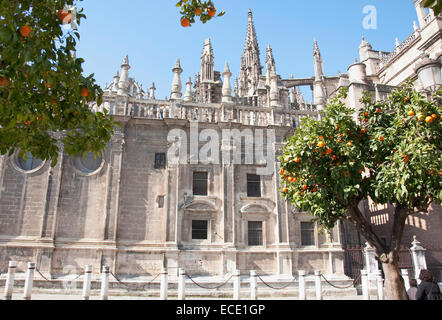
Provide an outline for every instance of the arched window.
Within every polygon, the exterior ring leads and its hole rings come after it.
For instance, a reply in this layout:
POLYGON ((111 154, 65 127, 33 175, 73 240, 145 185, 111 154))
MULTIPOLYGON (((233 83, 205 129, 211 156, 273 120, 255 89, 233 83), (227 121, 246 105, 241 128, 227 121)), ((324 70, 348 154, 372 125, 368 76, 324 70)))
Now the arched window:
POLYGON ((85 173, 92 173, 98 170, 100 167, 103 161, 102 156, 95 156, 94 153, 87 153, 86 157, 82 157, 82 156, 76 158, 75 161, 76 168, 85 173))
POLYGON ((26 157, 26 162, 22 157, 18 156, 17 158, 19 167, 23 170, 26 171, 31 171, 38 168, 42 163, 43 161, 40 159, 35 157, 29 152, 26 157))

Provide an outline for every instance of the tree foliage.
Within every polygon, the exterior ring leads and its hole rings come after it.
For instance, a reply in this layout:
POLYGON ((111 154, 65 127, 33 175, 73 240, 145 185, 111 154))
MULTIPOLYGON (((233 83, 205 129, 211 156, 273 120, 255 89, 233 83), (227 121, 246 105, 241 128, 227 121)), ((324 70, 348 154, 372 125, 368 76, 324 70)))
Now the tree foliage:
POLYGON ((220 12, 218 13, 212 0, 205 1, 205 0, 181 0, 175 5, 180 8, 181 19, 181 23, 183 27, 187 27, 192 25, 198 19, 204 24, 208 21, 215 17, 220 17, 224 15, 225 11, 220 12))
POLYGON ((431 102, 421 93, 414 90, 410 82, 405 85, 393 91, 386 100, 374 102, 372 96, 366 93, 361 101, 364 106, 355 117, 355 111, 345 106, 348 89, 341 89, 338 95, 332 99, 319 120, 305 118, 293 136, 287 140, 281 160, 281 190, 284 197, 301 211, 311 213, 321 226, 326 229, 334 227, 337 221, 345 219, 351 222, 375 250, 378 258, 385 267, 387 294, 394 299, 403 299, 407 297, 398 267, 399 253, 406 219, 409 215, 426 211, 431 203, 442 203, 442 150, 441 109, 442 88, 435 95, 431 102), (385 242, 380 240, 381 235, 375 233, 368 219, 358 208, 360 201, 369 198, 378 204, 390 204, 395 207, 392 221, 391 238, 385 242))
POLYGON ((393 91, 386 101, 373 102, 370 95, 366 94, 362 100, 364 106, 359 115, 359 125, 353 117, 354 110, 345 106, 346 91, 342 90, 330 103, 320 120, 305 118, 301 126, 292 137, 288 139, 281 161, 282 188, 284 197, 301 210, 311 212, 324 227, 332 228, 338 220, 347 216, 347 209, 361 200, 370 197, 374 202, 383 204, 391 203, 411 208, 425 208, 432 201, 440 202, 442 198, 441 179, 442 171, 441 144, 442 138, 440 117, 442 110, 436 103, 427 101, 423 94, 413 90, 409 85, 393 91))
POLYGON ((442 11, 442 1, 440 0, 425 0, 424 3, 424 7, 431 8, 434 10, 435 15, 439 15, 442 11))
POLYGON ((75 46, 81 35, 75 30, 85 16, 81 10, 75 11, 74 0, 9 0, 0 2, 0 153, 12 155, 18 149, 24 159, 29 151, 36 157, 45 160, 52 159, 52 165, 56 165, 59 148, 58 139, 62 143, 67 154, 77 156, 90 152, 97 153, 105 147, 113 132, 114 123, 111 117, 104 113, 92 112, 89 107, 90 102, 96 101, 101 105, 102 91, 95 81, 93 75, 83 76, 83 59, 75 57, 75 46))

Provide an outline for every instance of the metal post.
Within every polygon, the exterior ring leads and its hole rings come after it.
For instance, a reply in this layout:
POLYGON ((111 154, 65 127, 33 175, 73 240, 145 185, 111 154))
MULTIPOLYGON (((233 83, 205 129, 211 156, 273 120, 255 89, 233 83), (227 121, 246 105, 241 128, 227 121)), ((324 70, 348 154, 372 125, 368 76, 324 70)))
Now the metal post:
POLYGON ((185 276, 186 278, 185 270, 181 268, 179 270, 178 290, 178 300, 185 300, 185 276))
POLYGON ((35 263, 29 261, 26 276, 23 299, 26 300, 31 300, 32 291, 33 283, 34 272, 35 268, 35 263))
POLYGON ((257 274, 256 270, 251 270, 250 273, 250 294, 251 300, 257 300, 257 274))
POLYGON ((163 270, 161 274, 160 291, 160 300, 167 300, 168 298, 168 272, 166 268, 163 268, 163 270))
POLYGON ((235 270, 233 273, 233 300, 240 300, 240 272, 239 270, 235 270))
POLYGON ((321 273, 320 271, 316 271, 314 272, 315 276, 315 280, 316 296, 316 300, 323 300, 322 291, 321 273))
POLYGON ((410 289, 410 281, 409 274, 407 269, 401 269, 401 274, 404 281, 404 284, 407 291, 410 289))
POLYGON ((367 274, 368 274, 367 270, 361 270, 362 287, 363 299, 364 300, 369 300, 369 291, 368 282, 368 278, 367 274))
POLYGON ((101 290, 100 297, 101 295, 101 300, 108 300, 109 281, 109 277, 110 269, 108 266, 103 266, 102 272, 101 285, 101 290))
POLYGON ((9 261, 8 271, 7 278, 5 286, 4 295, 4 300, 11 300, 12 298, 13 291, 14 281, 16 270, 17 262, 15 261, 9 261))
POLYGON ((85 272, 83 285, 83 289, 82 296, 83 300, 89 300, 90 298, 91 279, 92 271, 92 266, 90 265, 86 265, 85 268, 85 272))
POLYGON ((304 270, 300 270, 298 271, 299 277, 299 300, 306 300, 306 288, 305 277, 306 273, 304 270))
POLYGON ((378 296, 378 300, 384 300, 384 281, 382 277, 382 273, 379 269, 376 273, 377 285, 378 296))

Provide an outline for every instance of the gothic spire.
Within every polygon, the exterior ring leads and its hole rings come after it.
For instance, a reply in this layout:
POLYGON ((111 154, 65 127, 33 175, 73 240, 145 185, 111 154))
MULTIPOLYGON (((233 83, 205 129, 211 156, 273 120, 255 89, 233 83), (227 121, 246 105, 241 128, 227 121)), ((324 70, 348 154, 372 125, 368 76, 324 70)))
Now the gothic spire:
POLYGON ((259 81, 259 76, 262 75, 262 68, 260 60, 260 52, 255 28, 253 20, 253 15, 251 10, 249 8, 248 17, 248 22, 247 31, 244 49, 244 60, 241 64, 241 69, 244 69, 245 71, 240 77, 240 81, 244 84, 245 88, 244 92, 254 92, 259 81))
POLYGON ((321 55, 318 44, 318 43, 315 37, 314 42, 314 51, 313 49, 314 62, 315 76, 316 80, 317 80, 321 79, 324 75, 323 68, 323 64, 321 55))

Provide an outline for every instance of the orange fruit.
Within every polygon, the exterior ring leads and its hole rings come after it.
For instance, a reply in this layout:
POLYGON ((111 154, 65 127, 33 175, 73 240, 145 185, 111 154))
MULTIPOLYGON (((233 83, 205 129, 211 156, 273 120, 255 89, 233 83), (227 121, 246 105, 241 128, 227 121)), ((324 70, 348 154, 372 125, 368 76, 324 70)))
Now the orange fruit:
POLYGON ((300 161, 299 157, 296 157, 294 161, 296 162, 294 163, 299 163, 300 161))
POLYGON ((214 17, 216 14, 216 9, 213 7, 212 7, 208 9, 208 14, 210 17, 214 17))
POLYGON ((31 124, 31 122, 30 121, 26 121, 23 123, 27 126, 30 126, 31 124))
POLYGON ((364 128, 362 128, 361 131, 364 135, 366 133, 366 129, 364 128))
POLYGON ((303 185, 302 188, 303 190, 307 190, 308 186, 307 188, 307 185, 303 185))
POLYGON ((195 11, 195 15, 199 16, 200 14, 201 16, 201 9, 200 8, 196 8, 195 11))
POLYGON ((406 164, 409 160, 410 158, 407 154, 404 159, 404 161, 406 164))
POLYGON ((290 182, 293 182, 293 177, 289 177, 286 179, 290 182))
POLYGON ((364 112, 364 117, 368 117, 368 112, 364 112))
POLYGON ((7 78, 3 77, 1 78, 0 79, 0 87, 4 87, 9 85, 9 80, 7 78))
POLYGON ((294 177, 293 178, 293 182, 297 182, 298 178, 294 177))
POLYGON ((36 119, 38 121, 39 121, 43 118, 41 116, 37 116, 36 119))
POLYGON ((427 123, 431 123, 433 121, 433 117, 429 116, 427 118, 426 116, 425 122, 427 123))
POLYGON ((183 18, 181 21, 181 23, 182 27, 186 27, 190 26, 190 20, 187 18, 183 18))
POLYGON ((325 147, 325 143, 322 141, 318 143, 318 147, 320 148, 324 148, 325 147))
POLYGON ((19 31, 22 36, 26 38, 27 37, 28 37, 32 30, 33 29, 29 26, 25 25, 26 26, 22 26, 19 31))
POLYGON ((415 115, 415 114, 414 110, 410 110, 408 113, 408 117, 409 115, 410 117, 415 115))
POLYGON ((417 117, 418 121, 424 121, 425 119, 425 115, 421 114, 418 114, 417 117))
POLYGON ((338 130, 339 129, 339 125, 336 125, 335 128, 335 130, 338 130))
POLYGON ((326 154, 329 155, 333 152, 333 150, 329 148, 328 150, 327 148, 326 154))
POLYGON ((382 142, 384 140, 383 136, 381 136, 377 139, 382 142))
POLYGON ((324 138, 321 134, 321 136, 319 136, 319 139, 324 140, 324 138))
POLYGON ((89 92, 88 88, 82 88, 81 90, 81 94, 83 97, 87 97, 89 96, 89 92))
POLYGON ((283 193, 287 193, 288 191, 287 187, 286 189, 285 187, 283 190, 283 193))
POLYGON ((434 119, 432 120, 436 120, 438 118, 437 114, 432 114, 432 116, 430 116, 434 119))
POLYGON ((442 176, 442 170, 437 173, 439 174, 437 175, 442 176))
POLYGON ((353 146, 352 142, 348 142, 347 145, 348 147, 352 147, 353 146))
POLYGON ((377 115, 378 114, 382 112, 381 109, 378 108, 376 111, 377 115))
POLYGON ((284 175, 285 174, 285 170, 283 169, 281 169, 280 172, 281 175, 284 175))

